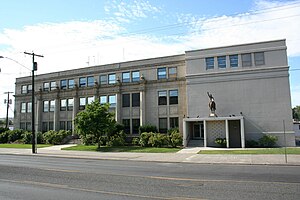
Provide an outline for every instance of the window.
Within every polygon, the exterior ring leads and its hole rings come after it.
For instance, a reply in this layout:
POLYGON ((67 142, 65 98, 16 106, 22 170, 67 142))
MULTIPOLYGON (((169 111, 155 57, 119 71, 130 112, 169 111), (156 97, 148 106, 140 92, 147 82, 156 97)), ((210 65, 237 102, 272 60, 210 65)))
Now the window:
POLYGON ((107 96, 100 96, 100 104, 104 104, 107 103, 107 96))
POLYGON ((27 112, 30 113, 32 112, 32 102, 28 102, 27 105, 27 112))
POLYGON ((81 77, 80 79, 79 77, 79 87, 85 87, 86 85, 86 78, 85 77, 81 77))
POLYGON ((26 126, 25 122, 21 122, 20 125, 20 129, 25 130, 26 130, 26 126))
POLYGON ((230 55, 229 58, 230 63, 230 67, 238 67, 238 55, 230 55))
POLYGON ((138 71, 133 71, 132 74, 132 82, 139 82, 140 80, 140 72, 138 71))
POLYGON ((87 76, 87 86, 90 87, 94 86, 94 81, 95 83, 94 78, 93 76, 89 76, 88 78, 87 76))
POLYGON ((242 65, 243 67, 252 66, 252 63, 251 54, 249 53, 245 54, 240 55, 242 56, 242 65))
POLYGON ((26 129, 27 131, 31 131, 32 129, 31 122, 26 122, 26 129))
POLYGON ((51 100, 50 103, 50 110, 48 111, 53 112, 55 111, 55 100, 51 100))
POLYGON ((56 82, 55 81, 51 81, 50 84, 50 90, 55 90, 56 88, 56 82))
POLYGON ((84 110, 86 105, 86 98, 85 97, 81 97, 79 100, 79 110, 84 110))
POLYGON ((175 104, 178 104, 178 90, 170 90, 169 93, 169 104, 171 105, 175 104))
POLYGON ((26 113, 26 103, 22 102, 21 105, 21 113, 26 113))
POLYGON ((60 89, 67 89, 67 80, 61 80, 60 83, 60 89))
POLYGON ((127 83, 130 82, 130 72, 123 72, 122 75, 122 81, 123 83, 127 83))
POLYGON ((49 91, 49 86, 50 88, 49 82, 45 82, 44 84, 43 82, 43 91, 49 91))
POLYGON ((132 133, 135 134, 139 134, 140 120, 141 119, 132 119, 132 133))
POLYGON ((178 117, 171 117, 170 120, 170 128, 177 128, 178 126, 178 117))
POLYGON ((54 130, 54 123, 55 122, 51 121, 49 123, 49 130, 54 130))
POLYGON ((109 102, 111 107, 116 107, 116 96, 114 95, 110 95, 108 96, 109 102))
POLYGON ((162 133, 166 133, 167 131, 167 118, 159 118, 159 132, 162 133))
POLYGON ((126 134, 130 134, 130 119, 123 119, 124 131, 126 134))
POLYGON ((28 85, 27 88, 27 92, 30 93, 32 92, 32 85, 28 85))
POLYGON ((62 111, 66 111, 67 105, 67 100, 65 99, 61 99, 60 102, 60 110, 62 111))
POLYGON ((65 128, 65 121, 60 121, 59 125, 60 123, 60 130, 65 130, 66 126, 65 128))
POLYGON ((254 53, 255 65, 257 66, 264 65, 265 64, 264 53, 265 52, 256 52, 258 53, 254 53))
POLYGON ((87 97, 87 104, 91 104, 94 100, 94 97, 87 97))
POLYGON ((157 71, 157 78, 158 80, 162 79, 166 79, 167 77, 166 71, 166 67, 162 67, 164 68, 158 68, 157 71))
POLYGON ((107 83, 107 76, 105 75, 100 75, 99 79, 100 85, 106 85, 107 83))
POLYGON ((67 99, 67 109, 68 111, 72 111, 73 109, 74 103, 74 99, 70 98, 72 99, 67 99))
POLYGON ((72 121, 67 121, 67 129, 68 131, 72 131, 72 121))
POLYGON ((214 57, 207 57, 209 58, 205 58, 206 65, 206 69, 214 69, 214 57))
POLYGON ((226 68, 226 56, 218 56, 217 58, 218 64, 218 68, 226 68))
POLYGON ((108 77, 108 84, 115 84, 116 82, 116 75, 114 74, 109 74, 108 77))
POLYGON ((177 76, 177 67, 169 67, 168 70, 168 74, 169 72, 168 77, 171 78, 176 78, 177 76))
POLYGON ((42 122, 42 132, 47 132, 48 130, 48 122, 42 122))
POLYGON ((68 88, 71 89, 75 87, 75 83, 74 79, 69 79, 68 82, 68 88))
POLYGON ((49 101, 43 101, 43 112, 48 112, 49 110, 49 101))
POLYGON ((299 131, 300 129, 300 124, 299 126, 299 131))
POLYGON ((26 85, 22 85, 21 88, 21 92, 22 94, 26 94, 27 92, 27 86, 26 85))
POLYGON ((140 93, 132 93, 132 107, 139 107, 140 105, 140 93))
POLYGON ((159 91, 158 94, 158 105, 167 105, 167 91, 159 91))
POLYGON ((122 97, 122 107, 130 107, 130 94, 123 94, 122 97))

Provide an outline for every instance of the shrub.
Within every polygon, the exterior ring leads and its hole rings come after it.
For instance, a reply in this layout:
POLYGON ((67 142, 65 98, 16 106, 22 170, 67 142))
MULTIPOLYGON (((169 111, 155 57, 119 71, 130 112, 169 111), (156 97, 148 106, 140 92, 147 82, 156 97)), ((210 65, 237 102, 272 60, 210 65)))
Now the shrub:
POLYGON ((44 133, 44 138, 46 143, 49 144, 57 145, 58 144, 62 144, 64 138, 65 138, 70 135, 72 134, 69 131, 61 130, 57 132, 58 131, 49 130, 51 131, 47 131, 49 132, 44 133))
POLYGON ((155 133, 159 132, 157 131, 157 127, 153 125, 149 124, 147 124, 139 127, 139 132, 140 134, 145 132, 150 133, 150 132, 155 133))
POLYGON ((183 139, 179 132, 179 131, 178 127, 177 129, 170 129, 168 132, 168 143, 170 146, 176 148, 174 147, 180 146, 182 145, 183 139))
POLYGON ((276 136, 269 135, 265 135, 259 139, 259 145, 262 147, 273 147, 276 143, 278 139, 278 137, 276 136))
POLYGON ((125 141, 126 135, 124 132, 125 131, 121 131, 119 132, 118 132, 113 135, 108 137, 107 146, 123 146, 125 145, 125 141))
POLYGON ((4 132, 10 130, 8 128, 0 127, 0 134, 4 132))
POLYGON ((132 141, 132 145, 136 146, 139 145, 139 140, 141 139, 137 138, 133 138, 132 141))
POLYGON ((226 147, 226 138, 216 138, 215 141, 215 143, 222 147, 226 147))
POLYGON ((96 140, 95 136, 91 134, 87 134, 85 135, 80 135, 81 140, 84 145, 93 145, 97 143, 96 140))
POLYGON ((143 147, 145 147, 149 146, 149 138, 153 135, 155 134, 152 132, 143 132, 140 136, 139 144, 143 147))
POLYGON ((259 143, 257 141, 253 140, 247 140, 246 143, 246 147, 253 148, 254 147, 258 147, 259 145, 259 143))
POLYGON ((24 132, 24 131, 20 129, 15 129, 17 130, 11 130, 5 131, 9 133, 8 136, 8 140, 9 144, 11 141, 11 143, 17 141, 17 140, 21 140, 22 139, 22 135, 24 132))
POLYGON ((148 142, 148 144, 152 146, 153 147, 162 147, 162 146, 167 144, 167 136, 165 134, 155 133, 156 134, 152 134, 149 139, 148 142))
POLYGON ((8 141, 9 131, 4 131, 6 132, 2 132, 0 135, 0 143, 8 143, 8 141))

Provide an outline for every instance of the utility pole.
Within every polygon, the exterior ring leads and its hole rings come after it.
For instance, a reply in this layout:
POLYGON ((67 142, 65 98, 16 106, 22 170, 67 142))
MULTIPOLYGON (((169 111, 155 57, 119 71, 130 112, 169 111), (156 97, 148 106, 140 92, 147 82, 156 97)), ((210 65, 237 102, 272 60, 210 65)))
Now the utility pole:
POLYGON ((8 104, 7 105, 6 120, 6 127, 4 128, 8 128, 9 127, 8 112, 9 108, 9 104, 11 104, 12 103, 10 97, 9 97, 11 93, 14 93, 12 92, 8 92, 10 91, 3 93, 9 95, 7 97, 7 101, 6 99, 4 103, 8 104))
POLYGON ((32 57, 33 68, 32 69, 32 124, 31 122, 32 130, 32 153, 37 153, 36 142, 35 125, 35 102, 34 95, 35 91, 34 84, 34 71, 37 71, 37 62, 35 62, 35 56, 40 57, 44 57, 44 56, 33 53, 24 52, 24 54, 31 55, 32 57))

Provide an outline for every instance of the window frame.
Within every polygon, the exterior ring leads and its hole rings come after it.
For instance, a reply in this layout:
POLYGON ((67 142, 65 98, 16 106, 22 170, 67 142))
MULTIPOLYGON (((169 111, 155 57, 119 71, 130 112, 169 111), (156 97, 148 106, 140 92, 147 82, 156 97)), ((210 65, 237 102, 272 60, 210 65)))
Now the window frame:
POLYGON ((50 81, 50 91, 56 90, 57 88, 56 89, 57 86, 56 81, 50 81))
POLYGON ((230 67, 233 68, 238 67, 238 63, 239 59, 238 58, 238 54, 233 54, 235 55, 229 55, 229 57, 230 67))
POLYGON ((179 126, 179 118, 177 117, 170 117, 169 120, 170 124, 170 128, 178 128, 179 126))
POLYGON ((95 80, 94 76, 88 76, 87 79, 87 87, 93 87, 95 84, 95 80))
POLYGON ((206 66, 206 70, 214 69, 215 62, 214 64, 215 61, 215 58, 213 57, 206 57, 205 60, 206 66))
POLYGON ((67 81, 68 85, 68 89, 73 89, 75 86, 75 80, 73 79, 68 79, 67 81))
POLYGON ((85 77, 80 77, 79 80, 79 87, 86 87, 87 85, 87 78, 85 77))
POLYGON ((69 111, 73 111, 74 105, 74 99, 72 98, 68 98, 67 101, 67 110, 69 111))
POLYGON ((60 99, 60 111, 66 111, 67 109, 67 99, 60 99))
POLYGON ((21 88, 21 94, 27 94, 28 93, 27 86, 28 85, 22 85, 21 88))
POLYGON ((99 101, 101 105, 108 103, 107 96, 105 95, 103 95, 99 97, 99 101), (105 97, 105 102, 103 103, 102 101, 105 97))
POLYGON ((162 91, 158 91, 158 105, 167 105, 167 90, 160 90, 162 91))
POLYGON ((108 74, 108 84, 111 85, 116 84, 116 74, 114 73, 112 74, 108 74))
POLYGON ((50 100, 49 103, 49 112, 54 112, 55 110, 55 100, 50 100))
POLYGON ((169 94, 168 92, 169 96, 169 105, 177 105, 178 103, 178 89, 172 89, 174 90, 169 90, 169 94), (176 91, 176 95, 174 95, 175 93, 176 91))
POLYGON ((130 76, 131 78, 130 73, 131 72, 123 72, 122 75, 122 83, 129 83, 130 81, 130 76), (125 79, 124 76, 124 75, 126 75, 125 79), (127 76, 128 76, 128 77, 127 78, 127 76))
POLYGON ((26 105, 26 111, 27 113, 31 113, 32 111, 32 102, 27 102, 26 105))
POLYGON ((50 89, 50 83, 48 82, 44 82, 43 85, 43 91, 49 91, 50 89))
POLYGON ((99 75, 99 84, 102 85, 107 85, 108 83, 107 79, 107 75, 99 75), (104 78, 106 80, 101 80, 104 78))
POLYGON ((122 107, 130 107, 130 93, 126 93, 128 94, 122 94, 122 107))
POLYGON ((157 68, 157 80, 160 80, 167 79, 167 67, 161 67, 157 68))
POLYGON ((131 106, 134 107, 140 107, 140 93, 132 93, 131 96, 131 106))
POLYGON ((86 97, 80 97, 79 100, 79 110, 84 110, 86 106, 86 97))
POLYGON ((43 112, 49 112, 49 102, 50 101, 47 100, 43 101, 43 112))
POLYGON ((252 65, 252 54, 250 53, 243 53, 245 54, 241 54, 242 62, 242 67, 251 67, 252 65))
POLYGON ((110 107, 115 108, 116 106, 116 95, 108 95, 108 102, 110 105, 110 107), (112 101, 113 100, 115 101, 112 101))
POLYGON ((265 59, 264 52, 255 52, 254 55, 254 60, 255 66, 260 66, 265 65, 265 59))
POLYGON ((130 121, 132 122, 132 134, 139 134, 140 120, 140 118, 134 118, 130 121))
POLYGON ((159 132, 162 133, 167 133, 168 127, 168 121, 167 117, 161 117, 163 118, 159 118, 159 132), (162 121, 166 122, 165 123, 165 127, 162 127, 162 121))
POLYGON ((218 67, 220 69, 225 69, 227 67, 226 64, 226 56, 219 56, 217 57, 218 67))
POLYGON ((63 90, 67 89, 67 80, 65 79, 61 80, 60 81, 60 89, 63 90))
POLYGON ((131 76, 132 83, 133 82, 139 82, 140 80, 140 71, 132 71, 131 76))
POLYGON ((27 111, 27 106, 26 102, 21 102, 20 111, 22 113, 26 113, 27 111))
POLYGON ((177 67, 169 67, 168 70, 168 78, 177 78, 177 67), (171 71, 174 70, 175 70, 175 73, 171 71))

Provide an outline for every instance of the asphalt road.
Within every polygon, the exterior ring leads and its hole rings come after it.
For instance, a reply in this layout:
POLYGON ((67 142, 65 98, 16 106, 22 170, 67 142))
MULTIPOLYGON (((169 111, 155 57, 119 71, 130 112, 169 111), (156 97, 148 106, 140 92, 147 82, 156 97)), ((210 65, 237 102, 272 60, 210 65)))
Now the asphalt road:
POLYGON ((273 199, 300 199, 300 166, 294 166, 236 165, 217 165, 195 164, 150 162, 119 161, 107 160, 72 159, 48 157, 30 156, 0 155, 0 200, 20 199, 29 200, 47 200, 60 199, 73 200, 82 199, 86 200, 121 199, 186 199, 190 200, 195 199, 273 199))

